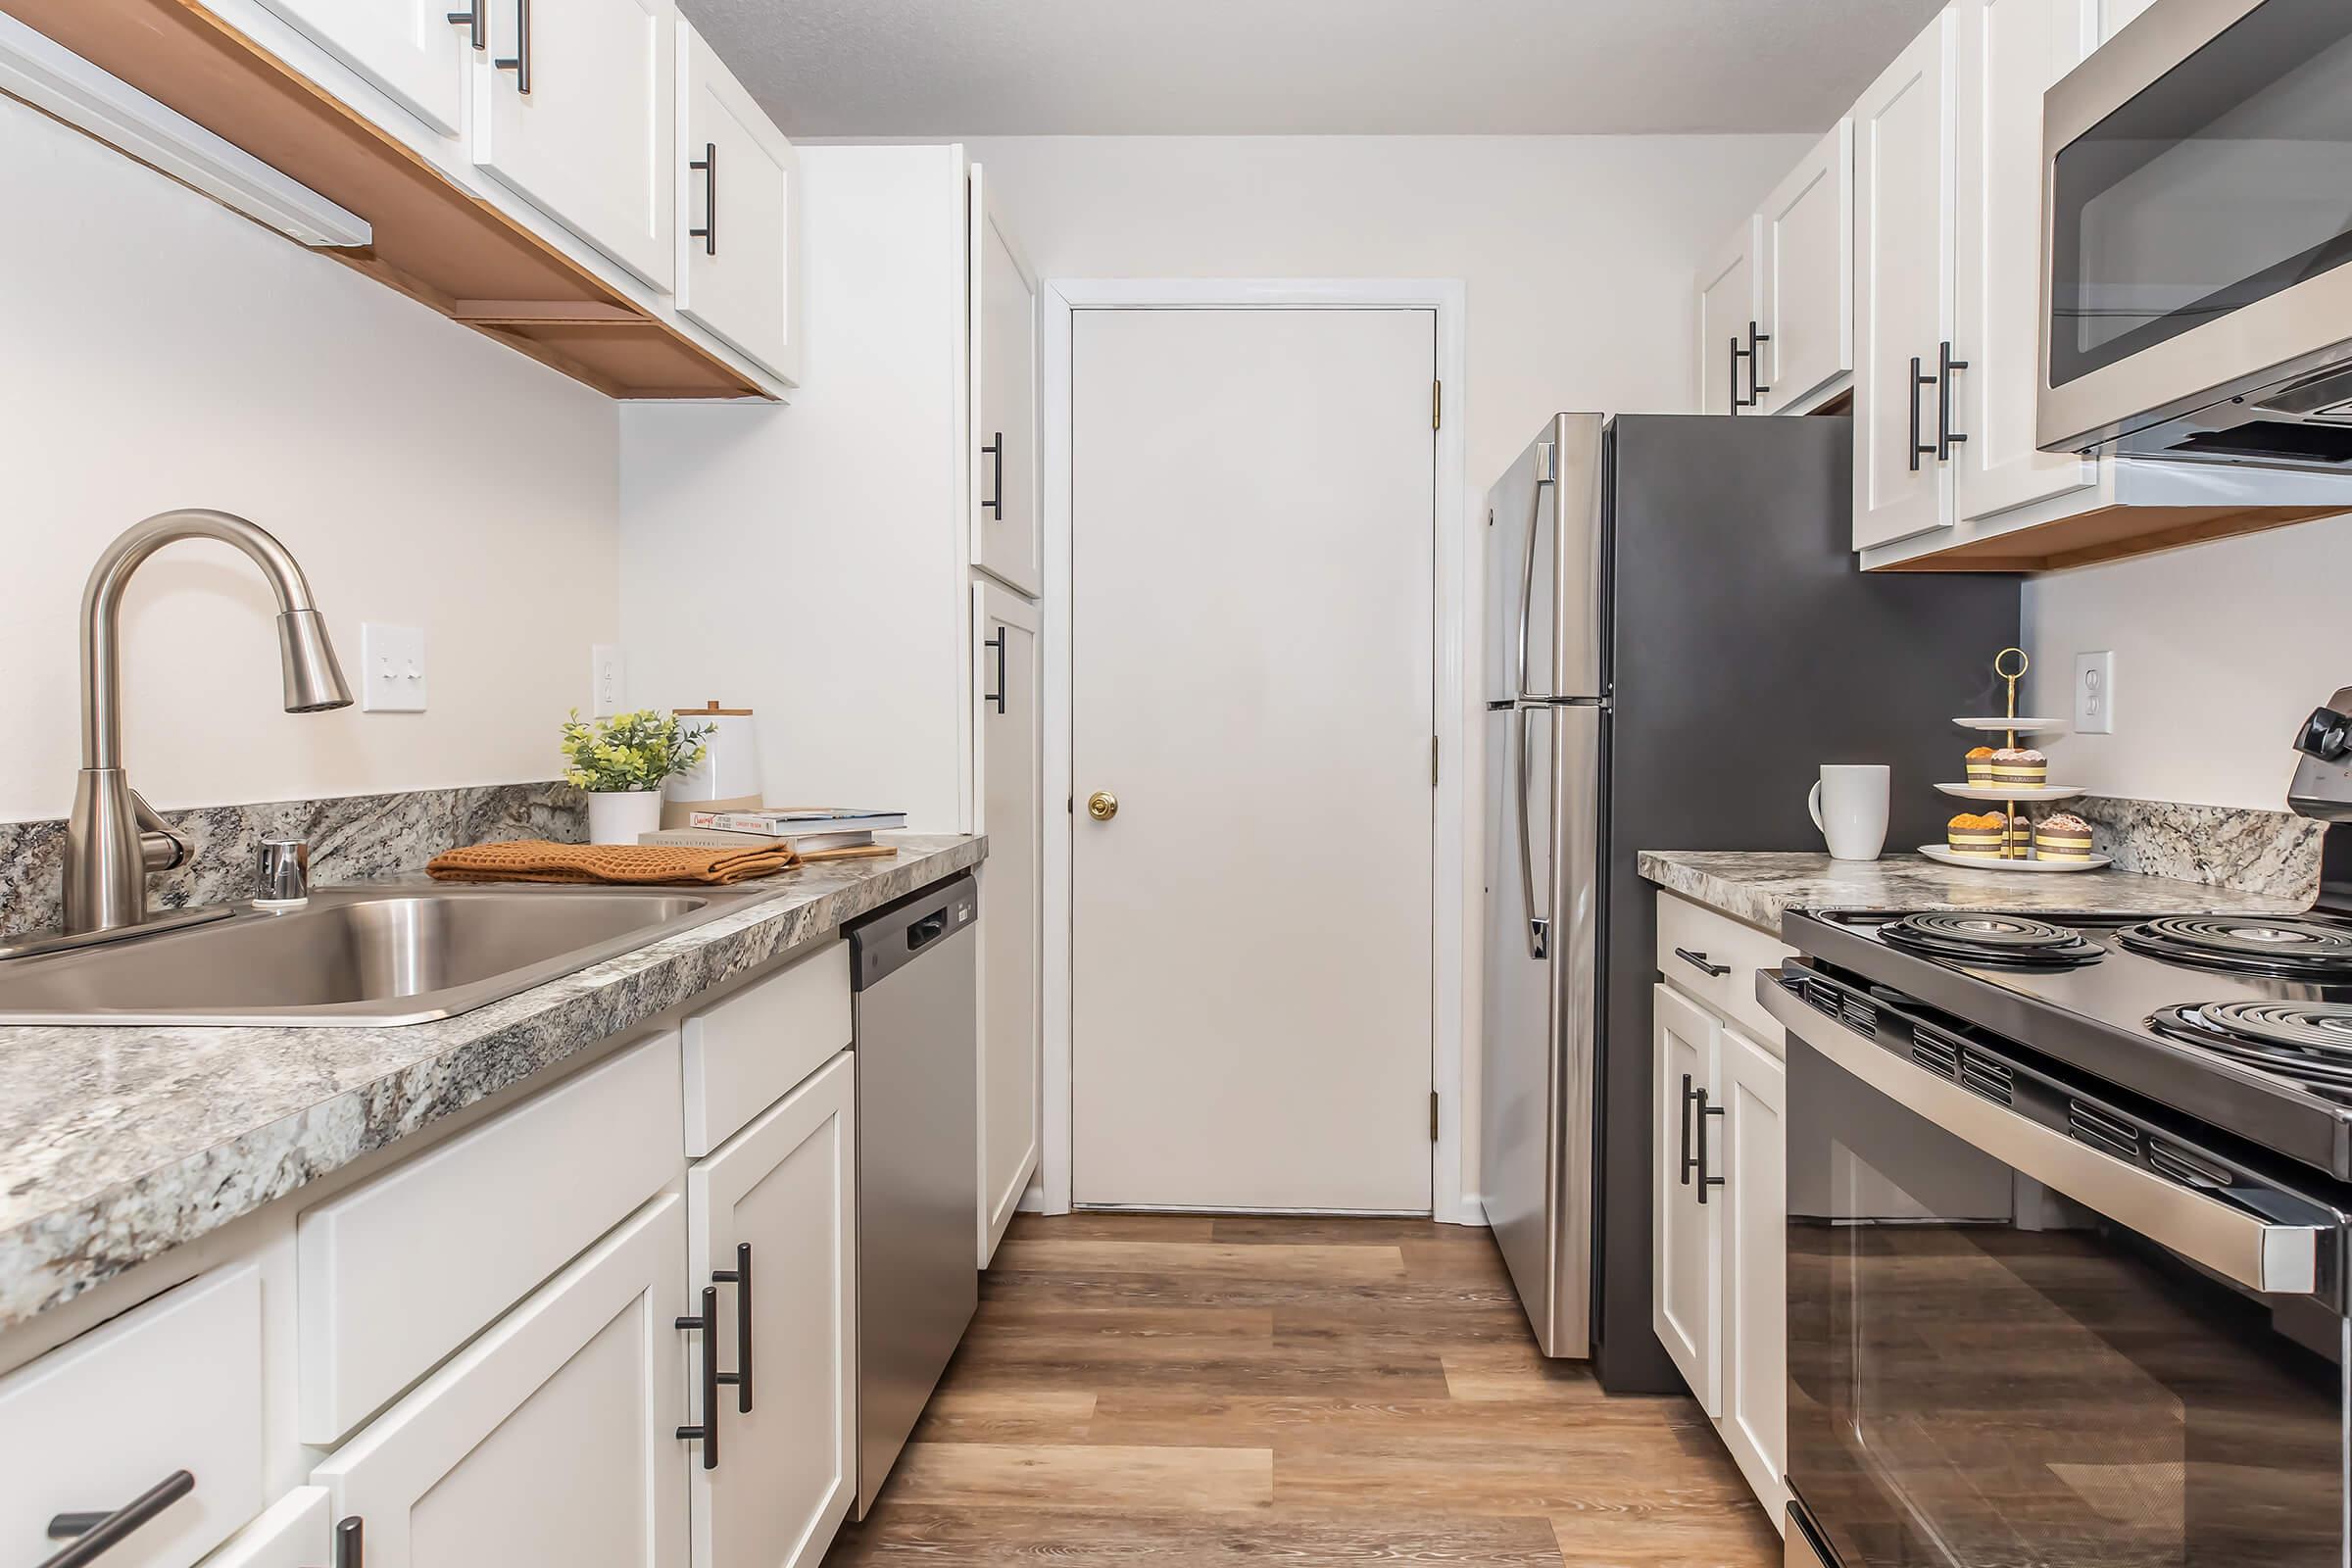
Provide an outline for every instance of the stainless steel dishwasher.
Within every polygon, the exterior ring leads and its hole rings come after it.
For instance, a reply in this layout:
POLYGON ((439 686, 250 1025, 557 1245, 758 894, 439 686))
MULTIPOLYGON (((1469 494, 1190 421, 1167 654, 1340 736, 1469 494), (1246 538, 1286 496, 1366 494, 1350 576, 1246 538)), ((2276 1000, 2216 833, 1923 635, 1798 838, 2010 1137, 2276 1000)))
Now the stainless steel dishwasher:
POLYGON ((964 874, 860 918, 847 927, 853 966, 857 1120, 859 1384, 857 1517, 864 1518, 977 1308, 977 892, 975 879, 964 874))

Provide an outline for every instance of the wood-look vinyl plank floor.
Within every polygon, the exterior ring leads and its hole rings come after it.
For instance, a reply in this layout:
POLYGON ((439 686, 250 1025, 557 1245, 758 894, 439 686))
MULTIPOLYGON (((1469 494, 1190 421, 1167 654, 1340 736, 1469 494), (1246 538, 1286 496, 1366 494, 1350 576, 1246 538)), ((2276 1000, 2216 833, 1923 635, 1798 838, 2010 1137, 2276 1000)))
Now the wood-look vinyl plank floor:
POLYGON ((1544 1361, 1536 1351, 1488 1233, 1416 1220, 1100 1214, 1018 1219, 988 1275, 974 1325, 866 1523, 847 1528, 826 1560, 830 1568, 909 1563, 995 1565, 1280 1565, 1289 1568, 1404 1563, 1597 1568, 1773 1568, 1782 1544, 1695 1404, 1685 1398, 1609 1398, 1582 1368, 1544 1361))

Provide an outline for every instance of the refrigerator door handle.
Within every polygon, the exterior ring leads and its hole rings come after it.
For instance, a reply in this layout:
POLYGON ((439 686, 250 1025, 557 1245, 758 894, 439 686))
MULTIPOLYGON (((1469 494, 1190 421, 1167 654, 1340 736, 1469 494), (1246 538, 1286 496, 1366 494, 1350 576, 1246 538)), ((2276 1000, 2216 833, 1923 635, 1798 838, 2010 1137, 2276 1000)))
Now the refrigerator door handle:
POLYGON ((1540 961, 1548 957, 1550 919, 1537 910, 1529 811, 1531 779, 1530 720, 1541 714, 1548 723, 1552 716, 1547 710, 1524 708, 1518 710, 1517 810, 1518 846, 1529 956, 1540 961))
POLYGON ((1532 605, 1538 535, 1544 514, 1544 495, 1545 487, 1555 483, 1553 449, 1550 443, 1543 442, 1536 449, 1536 476, 1523 554, 1517 634, 1517 671, 1515 696, 1521 698, 1547 695, 1531 693, 1528 685, 1532 605))

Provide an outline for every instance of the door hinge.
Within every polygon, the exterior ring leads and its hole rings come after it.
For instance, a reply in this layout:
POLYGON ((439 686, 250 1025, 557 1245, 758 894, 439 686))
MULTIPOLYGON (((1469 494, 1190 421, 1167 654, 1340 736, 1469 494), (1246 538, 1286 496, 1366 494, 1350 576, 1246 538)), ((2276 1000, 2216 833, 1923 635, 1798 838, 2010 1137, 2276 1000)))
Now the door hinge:
POLYGON ((1434 429, 1442 428, 1442 416, 1443 409, 1442 394, 1443 388, 1442 381, 1433 380, 1432 423, 1434 429))
POLYGON ((1437 1142, 1439 1138, 1439 1094, 1433 1090, 1429 1098, 1430 1117, 1429 1130, 1430 1142, 1437 1142))
POLYGON ((1430 780, 1433 788, 1438 785, 1440 773, 1440 744, 1439 737, 1433 735, 1431 740, 1430 760, 1430 780))
POLYGON ((1069 814, 1074 815, 1074 796, 1065 798, 1065 811, 1069 814))

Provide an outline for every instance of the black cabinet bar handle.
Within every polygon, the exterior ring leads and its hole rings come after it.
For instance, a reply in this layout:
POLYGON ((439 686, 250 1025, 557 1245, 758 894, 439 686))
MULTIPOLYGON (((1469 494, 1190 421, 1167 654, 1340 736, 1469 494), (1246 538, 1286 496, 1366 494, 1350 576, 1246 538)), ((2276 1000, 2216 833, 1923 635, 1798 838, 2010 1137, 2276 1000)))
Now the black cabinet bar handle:
POLYGON ((361 1516, 349 1516, 338 1523, 334 1530, 332 1545, 332 1568, 364 1568, 364 1524, 361 1516))
POLYGON ((1911 384, 1909 395, 1909 469, 1915 472, 1920 469, 1920 456, 1936 454, 1939 450, 1935 444, 1922 444, 1920 392, 1924 387, 1937 383, 1938 377, 1922 373, 1923 361, 1917 356, 1910 360, 1911 384))
POLYGON ((702 1446, 702 1467, 706 1470, 716 1469, 719 1457, 719 1436, 717 1418, 717 1392, 719 1377, 715 1354, 716 1286, 705 1286, 701 1297, 702 1314, 675 1318, 676 1329, 700 1331, 702 1417, 700 1424, 679 1426, 675 1435, 681 1441, 699 1441, 702 1446))
MULTIPOLYGON (((1744 398, 1740 395, 1740 361, 1748 356, 1750 351, 1742 348, 1738 335, 1729 338, 1729 391, 1731 408, 1735 412, 1740 408, 1752 406, 1752 399, 1744 398)), ((1752 369, 1750 379, 1752 384, 1752 369)))
POLYGON ((1002 714, 1006 711, 1005 651, 1006 631, 1000 625, 996 636, 986 639, 983 646, 994 650, 996 655, 996 691, 983 694, 983 702, 994 702, 998 713, 1002 714))
POLYGON ((1707 1203, 1707 1189, 1726 1185, 1726 1177, 1707 1174, 1708 1155, 1706 1118, 1726 1116, 1726 1107, 1708 1104, 1708 1092, 1702 1089, 1696 1093, 1698 1115, 1696 1135, 1696 1165, 1698 1176, 1698 1201, 1703 1204, 1707 1203))
POLYGON ((1952 429, 1953 414, 1954 371, 1968 369, 1968 362, 1955 360, 1952 356, 1952 344, 1945 340, 1939 348, 1937 458, 1939 462, 1949 462, 1954 447, 1965 442, 1969 437, 1952 429))
POLYGON ((1684 1074, 1681 1079, 1682 1091, 1681 1115, 1682 1146, 1681 1151, 1682 1166, 1681 1185, 1690 1185, 1692 1171, 1699 1164, 1692 1152, 1692 1131, 1691 1108, 1694 1100, 1703 1100, 1703 1094, 1694 1094, 1691 1075, 1684 1074))
POLYGON ((487 9, 488 0, 474 0, 470 11, 447 13, 447 21, 454 25, 466 25, 468 29, 469 48, 479 53, 486 48, 487 9))
POLYGON ((739 1412, 749 1414, 753 1409, 753 1250, 750 1243, 738 1243, 736 1267, 713 1270, 710 1276, 715 1283, 732 1284, 736 1287, 736 1333, 738 1368, 734 1371, 717 1373, 716 1384, 733 1386, 737 1389, 739 1412))
POLYGON ((191 1492, 195 1484, 192 1473, 180 1469, 115 1511, 62 1513, 52 1517, 46 1527, 47 1538, 73 1543, 41 1563, 38 1568, 75 1568, 92 1563, 191 1492))
POLYGON ((1748 326, 1748 346, 1747 350, 1749 390, 1748 406, 1759 406, 1761 396, 1771 391, 1771 387, 1758 384, 1758 373, 1761 362, 1758 346, 1772 342, 1772 335, 1759 332, 1759 323, 1751 319, 1748 326))
POLYGON ((716 149, 714 143, 707 142, 704 159, 690 162, 689 170, 705 173, 706 182, 706 226, 688 229, 690 237, 704 238, 707 256, 716 256, 716 149))
POLYGON ((1690 951, 1678 947, 1673 950, 1676 956, 1690 963, 1711 977, 1720 977, 1731 972, 1730 966, 1711 962, 1705 953, 1690 951))
MULTIPOLYGON (((516 52, 514 57, 497 59, 493 63, 497 70, 514 71, 516 74, 516 90, 520 96, 530 95, 530 0, 515 0, 517 27, 516 52)), ((476 0, 477 9, 489 0, 476 0)))
POLYGON ((1000 430, 981 450, 983 456, 993 458, 991 494, 982 504, 991 514, 991 519, 1001 521, 1003 517, 1004 456, 1003 434, 1000 430))

